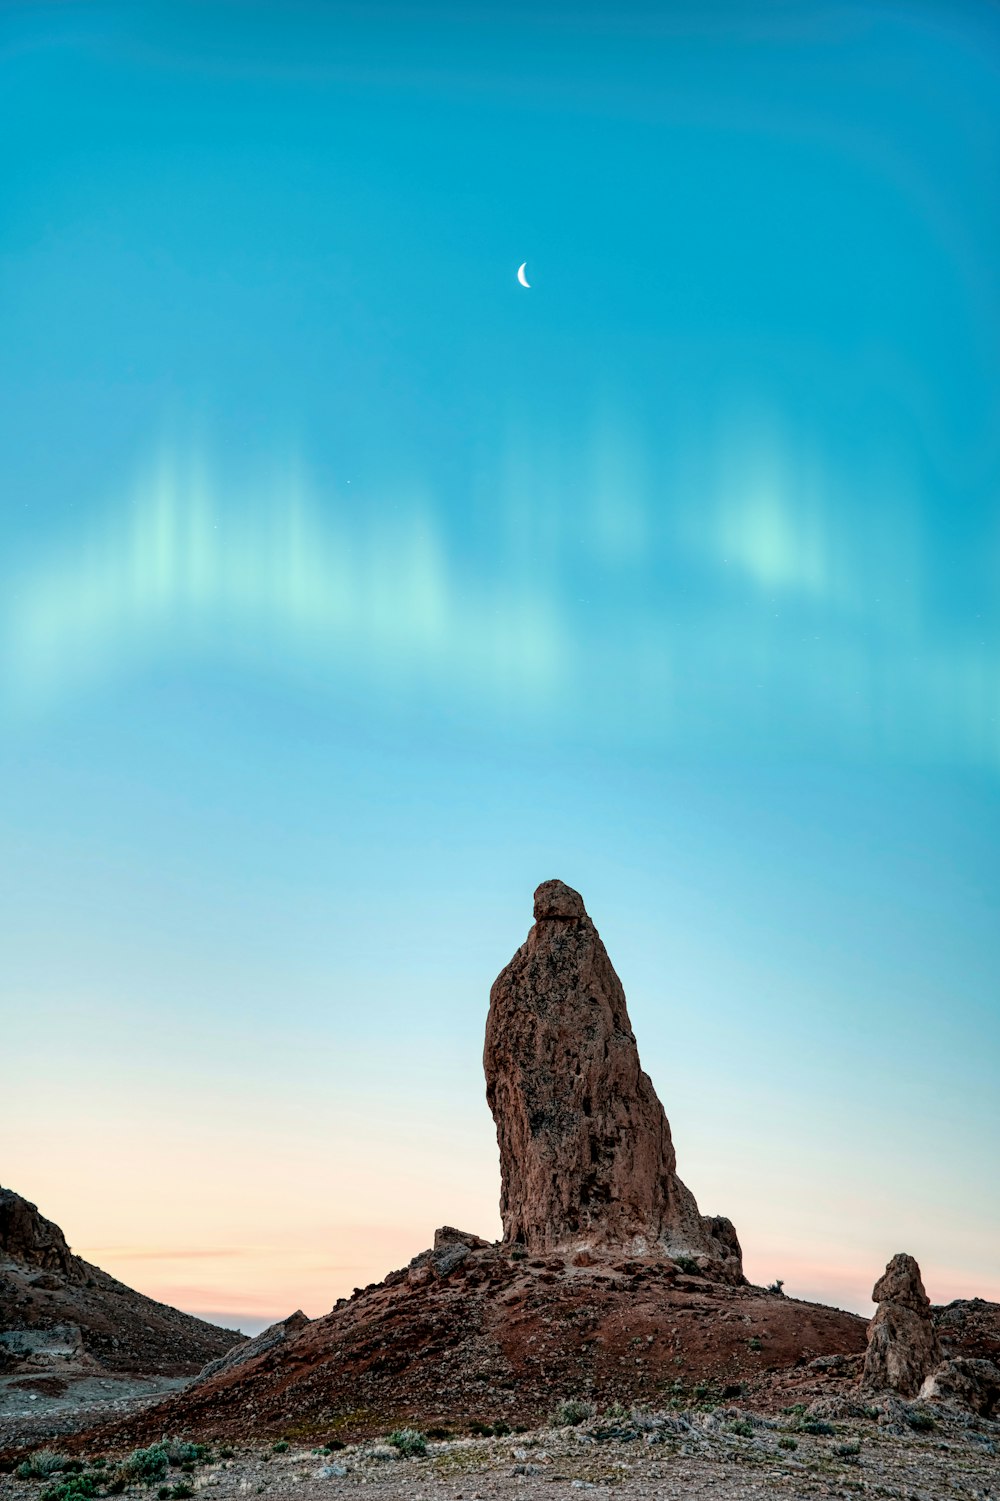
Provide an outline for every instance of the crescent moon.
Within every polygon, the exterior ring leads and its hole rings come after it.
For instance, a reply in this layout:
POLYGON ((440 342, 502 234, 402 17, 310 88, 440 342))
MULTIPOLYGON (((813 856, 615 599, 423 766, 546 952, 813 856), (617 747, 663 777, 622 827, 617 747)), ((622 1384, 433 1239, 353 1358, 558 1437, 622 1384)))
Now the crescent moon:
POLYGON ((526 288, 530 288, 530 285, 525 274, 526 261, 519 266, 517 273, 517 278, 520 284, 526 288))

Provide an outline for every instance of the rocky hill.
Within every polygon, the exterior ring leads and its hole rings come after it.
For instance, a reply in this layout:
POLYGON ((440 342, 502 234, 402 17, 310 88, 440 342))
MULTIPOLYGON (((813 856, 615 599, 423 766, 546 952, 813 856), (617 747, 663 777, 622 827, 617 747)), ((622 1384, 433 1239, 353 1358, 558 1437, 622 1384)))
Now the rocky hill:
POLYGON ((245 1339, 240 1333, 218 1327, 142 1295, 72 1253, 59 1226, 44 1217, 33 1204, 11 1190, 0 1188, 0 1374, 68 1377, 85 1371, 170 1376, 189 1375, 245 1339))
POLYGON ((865 1321, 848 1313, 683 1273, 664 1258, 560 1254, 523 1258, 507 1247, 475 1244, 475 1238, 444 1230, 433 1249, 252 1360, 232 1365, 168 1401, 134 1416, 117 1437, 143 1442, 164 1431, 234 1438, 273 1435, 355 1438, 409 1425, 427 1429, 467 1424, 534 1425, 562 1398, 587 1397, 600 1403, 645 1401, 659 1404, 711 1390, 716 1394, 765 1393, 772 1374, 826 1355, 859 1362, 865 1346, 865 1321))
POLYGON ((408 1267, 338 1303, 331 1312, 211 1372, 179 1396, 131 1418, 118 1437, 138 1440, 164 1430, 243 1435, 283 1432, 354 1436, 409 1422, 426 1427, 464 1422, 529 1424, 544 1416, 558 1397, 585 1396, 601 1402, 661 1402, 696 1392, 765 1391, 777 1372, 801 1371, 821 1357, 859 1370, 866 1339, 866 1322, 851 1313, 799 1302, 745 1283, 736 1229, 723 1216, 704 1216, 678 1175, 669 1125, 649 1077, 642 1071, 621 985, 580 896, 558 881, 537 888, 532 932, 492 987, 484 1060, 488 1100, 495 1116, 500 1153, 504 1239, 498 1245, 447 1227, 408 1267))

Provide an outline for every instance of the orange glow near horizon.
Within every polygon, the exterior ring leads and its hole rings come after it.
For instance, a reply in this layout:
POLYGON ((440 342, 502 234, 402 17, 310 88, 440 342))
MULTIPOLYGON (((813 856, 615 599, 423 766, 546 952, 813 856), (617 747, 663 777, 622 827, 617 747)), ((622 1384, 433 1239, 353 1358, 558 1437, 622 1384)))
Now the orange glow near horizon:
MULTIPOLYGON (((199 1249, 159 1249, 147 1247, 81 1246, 77 1253, 148 1296, 209 1320, 273 1322, 300 1308, 311 1317, 320 1317, 356 1288, 380 1281, 431 1243, 433 1231, 424 1226, 353 1226, 338 1227, 330 1245, 287 1244, 199 1249)), ((883 1268, 852 1259, 839 1263, 783 1253, 749 1250, 743 1259, 749 1282, 766 1286, 781 1272, 787 1297, 844 1308, 866 1317, 872 1312, 871 1287, 883 1268)), ((1000 1302, 1000 1278, 977 1282, 931 1261, 921 1268, 931 1302, 943 1305, 955 1299, 981 1297, 1000 1302)))

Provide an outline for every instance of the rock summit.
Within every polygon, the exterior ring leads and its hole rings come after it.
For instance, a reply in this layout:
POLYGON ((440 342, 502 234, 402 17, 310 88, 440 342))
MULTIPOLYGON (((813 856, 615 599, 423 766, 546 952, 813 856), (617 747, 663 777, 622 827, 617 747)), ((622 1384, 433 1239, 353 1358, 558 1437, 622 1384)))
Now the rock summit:
POLYGON ((484 1054, 488 1101, 496 1123, 501 1165, 501 1212, 505 1241, 539 1253, 569 1246, 619 1248, 631 1255, 686 1255, 723 1280, 742 1281, 741 1251, 733 1224, 726 1218, 701 1216, 693 1195, 679 1178, 669 1124, 651 1081, 641 1067, 623 988, 579 893, 556 879, 539 885, 534 896, 534 924, 526 940, 492 985, 484 1054))

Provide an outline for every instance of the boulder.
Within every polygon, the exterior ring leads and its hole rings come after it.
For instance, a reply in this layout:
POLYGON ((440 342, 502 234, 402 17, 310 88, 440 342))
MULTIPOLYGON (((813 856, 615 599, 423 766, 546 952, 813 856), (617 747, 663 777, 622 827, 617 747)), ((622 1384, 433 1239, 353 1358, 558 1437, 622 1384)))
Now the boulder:
POLYGON ((876 1283, 871 1297, 879 1306, 868 1328, 868 1344, 862 1376, 862 1386, 873 1391, 894 1391, 905 1397, 916 1396, 930 1372, 940 1363, 941 1355, 929 1300, 924 1289, 918 1264, 912 1256, 900 1252, 890 1260, 882 1277, 876 1283))
POLYGON ((702 1217, 693 1195, 678 1177, 669 1124, 649 1077, 642 1070, 621 984, 579 893, 557 880, 549 880, 535 890, 534 924, 525 942, 492 985, 484 1054, 488 1101, 496 1123, 501 1169, 501 1212, 505 1242, 521 1244, 533 1252, 593 1246, 621 1248, 630 1255, 681 1254, 697 1258, 713 1274, 732 1281, 742 1281, 741 1253, 735 1229, 725 1217, 702 1217))
POLYGON ((924 1380, 919 1397, 946 1405, 969 1409, 982 1417, 992 1417, 1000 1403, 1000 1369, 994 1362, 984 1359, 955 1358, 943 1362, 924 1380))
POLYGON ((434 1249, 439 1250, 445 1247, 461 1245, 469 1249, 486 1249, 490 1243, 481 1237, 471 1232, 465 1232, 450 1226, 443 1226, 434 1231, 434 1249))

